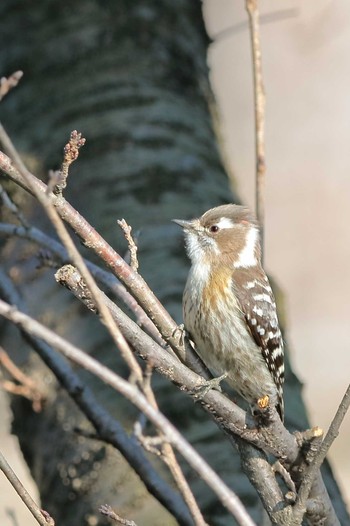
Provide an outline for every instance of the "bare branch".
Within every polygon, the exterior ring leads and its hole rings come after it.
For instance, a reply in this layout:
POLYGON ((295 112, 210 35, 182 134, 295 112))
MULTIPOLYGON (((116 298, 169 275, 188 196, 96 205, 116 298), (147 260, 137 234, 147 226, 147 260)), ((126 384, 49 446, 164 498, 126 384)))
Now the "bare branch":
POLYGON ((130 254, 130 265, 132 269, 136 272, 137 272, 139 265, 137 257, 137 252, 138 248, 131 234, 132 229, 130 225, 129 226, 125 220, 126 219, 122 219, 117 221, 124 233, 124 235, 128 243, 128 246, 130 254))
MULTIPOLYGON (((290 18, 297 18, 299 14, 299 8, 287 8, 279 10, 275 9, 271 12, 264 14, 260 16, 260 24, 265 25, 277 22, 286 20, 290 18)), ((248 25, 247 21, 243 21, 235 24, 220 30, 211 37, 214 42, 221 41, 224 39, 240 32, 245 31, 248 25)))
POLYGON ((58 195, 62 195, 62 191, 67 185, 67 180, 69 173, 69 168, 72 163, 78 159, 79 153, 79 149, 86 143, 86 139, 81 136, 83 135, 75 130, 71 132, 71 133, 69 142, 65 145, 64 150, 64 156, 61 168, 56 177, 56 172, 52 172, 52 183, 48 185, 47 194, 51 193, 51 191, 58 195))
POLYGON ((284 496, 276 481, 273 469, 267 461, 265 453, 240 439, 235 440, 240 453, 243 468, 249 479, 253 484, 261 499, 266 510, 275 524, 281 525, 289 525, 289 521, 292 516, 291 506, 286 503, 284 496), (265 490, 268 486, 268 491, 265 490))
POLYGON ((105 504, 106 505, 101 505, 99 509, 100 513, 105 516, 123 526, 137 526, 135 522, 132 520, 130 520, 123 518, 116 513, 115 512, 109 505, 105 504))
POLYGON ((19 82, 23 75, 22 71, 19 70, 15 72, 9 77, 8 78, 4 77, 3 76, 0 80, 0 101, 7 95, 10 90, 17 86, 19 82))
POLYGON ((255 139, 256 161, 256 213, 261 229, 261 236, 262 254, 264 245, 264 226, 265 204, 265 174, 266 170, 265 155, 265 94, 263 82, 261 53, 259 21, 258 0, 246 0, 246 7, 249 17, 249 23, 253 60, 254 96, 255 120, 255 139))
POLYGON ((314 479, 330 448, 333 442, 338 435, 340 426, 350 406, 350 385, 349 385, 344 396, 332 421, 328 431, 323 441, 313 459, 309 467, 303 475, 294 509, 294 517, 297 519, 302 518, 307 508, 307 502, 314 479))
POLYGON ((34 336, 43 339, 72 361, 95 375, 120 393, 143 412, 156 427, 160 429, 168 442, 172 444, 215 493, 221 502, 236 519, 240 526, 255 526, 253 522, 236 494, 226 486, 215 472, 182 436, 179 432, 167 419, 164 415, 150 405, 145 397, 136 386, 125 380, 94 359, 47 328, 0 299, 0 314, 34 336))
POLYGON ((2 387, 7 391, 24 397, 31 401, 34 412, 40 412, 42 409, 44 401, 44 397, 33 380, 23 373, 14 363, 4 349, 0 345, 0 363, 8 372, 13 378, 19 382, 19 385, 6 380, 2 381, 2 387))
POLYGON ((13 487, 17 493, 34 517, 38 523, 42 526, 55 526, 55 522, 51 516, 45 511, 40 509, 33 499, 31 497, 14 472, 0 451, 0 468, 13 487))

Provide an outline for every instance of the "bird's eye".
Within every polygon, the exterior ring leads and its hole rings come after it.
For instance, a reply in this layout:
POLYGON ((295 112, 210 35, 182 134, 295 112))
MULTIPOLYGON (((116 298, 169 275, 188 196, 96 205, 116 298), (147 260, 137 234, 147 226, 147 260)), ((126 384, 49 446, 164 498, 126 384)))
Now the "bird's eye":
POLYGON ((212 225, 209 229, 210 232, 214 233, 218 232, 219 229, 218 225, 212 225))

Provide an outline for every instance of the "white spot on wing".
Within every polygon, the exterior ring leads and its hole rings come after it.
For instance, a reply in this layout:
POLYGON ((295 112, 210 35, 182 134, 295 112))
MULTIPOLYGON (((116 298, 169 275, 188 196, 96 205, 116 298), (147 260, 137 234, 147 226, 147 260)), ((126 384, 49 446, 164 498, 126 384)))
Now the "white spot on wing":
POLYGON ((283 356, 283 352, 281 348, 277 347, 279 348, 274 349, 272 353, 272 358, 275 360, 279 357, 283 356))
POLYGON ((271 298, 268 294, 264 293, 260 294, 257 294, 253 296, 254 300, 257 301, 263 301, 271 304, 272 302, 271 298))
POLYGON ((259 316, 262 317, 263 315, 263 310, 255 305, 254 305, 252 310, 259 316))

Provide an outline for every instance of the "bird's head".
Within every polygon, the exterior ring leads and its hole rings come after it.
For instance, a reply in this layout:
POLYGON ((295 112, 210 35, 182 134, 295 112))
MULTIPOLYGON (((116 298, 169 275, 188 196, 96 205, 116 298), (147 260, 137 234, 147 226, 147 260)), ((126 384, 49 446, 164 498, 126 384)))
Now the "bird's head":
POLYGON ((184 229, 187 253, 193 264, 220 262, 221 257, 223 264, 230 264, 237 268, 246 268, 254 266, 260 262, 260 246, 258 225, 254 217, 246 207, 232 204, 228 204, 213 208, 204 213, 201 217, 190 220, 172 220, 184 229))

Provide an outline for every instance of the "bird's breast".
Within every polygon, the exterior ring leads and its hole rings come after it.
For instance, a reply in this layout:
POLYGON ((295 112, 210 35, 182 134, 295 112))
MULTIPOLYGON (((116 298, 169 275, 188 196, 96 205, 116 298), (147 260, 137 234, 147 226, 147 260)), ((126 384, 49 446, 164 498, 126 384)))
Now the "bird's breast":
POLYGON ((184 293, 183 311, 185 327, 189 331, 201 354, 221 355, 231 351, 234 347, 242 345, 242 338, 246 338, 247 330, 243 315, 239 308, 232 284, 232 269, 224 268, 208 272, 204 280, 202 279, 204 274, 203 267, 200 271, 200 276, 195 267, 191 269, 184 293))

